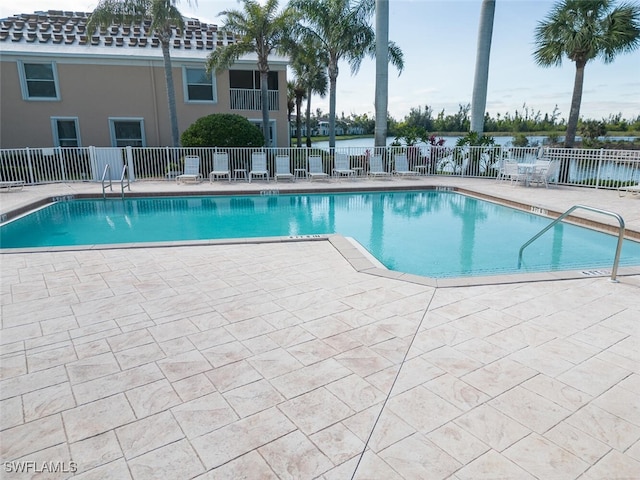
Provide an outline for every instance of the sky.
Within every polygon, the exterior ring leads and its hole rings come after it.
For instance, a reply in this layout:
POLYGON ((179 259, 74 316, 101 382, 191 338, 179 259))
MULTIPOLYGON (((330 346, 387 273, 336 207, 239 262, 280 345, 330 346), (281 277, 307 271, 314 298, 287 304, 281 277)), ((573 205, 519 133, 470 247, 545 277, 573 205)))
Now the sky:
MULTIPOLYGON (((394 66, 389 66, 389 115, 401 121, 411 108, 430 106, 436 115, 444 109, 446 115, 455 114, 461 105, 470 104, 472 91, 481 0, 390 0, 389 38, 403 50, 405 67, 400 76, 394 66)), ((493 116, 525 111, 551 114, 557 105, 560 118, 568 118, 576 65, 565 58, 561 67, 544 68, 536 65, 533 59, 535 26, 550 12, 554 2, 547 0, 496 0, 486 110, 493 116)), ((630 53, 619 55, 612 64, 604 64, 599 58, 586 65, 581 113, 582 118, 601 119, 620 113, 629 120, 640 115, 640 49, 630 53)), ((348 116, 352 114, 374 114, 375 60, 365 58, 357 74, 352 75, 349 65, 341 62, 337 85, 337 114, 348 116)), ((97 4, 98 0, 21 0, 18 5, 7 1, 0 2, 0 19, 18 13, 31 13, 42 10, 68 10, 91 12, 97 4)), ((183 14, 209 23, 224 24, 219 12, 242 8, 242 3, 225 0, 200 0, 196 2, 183 0, 178 5, 183 14)), ((328 113, 330 99, 313 96, 312 108, 328 113)))

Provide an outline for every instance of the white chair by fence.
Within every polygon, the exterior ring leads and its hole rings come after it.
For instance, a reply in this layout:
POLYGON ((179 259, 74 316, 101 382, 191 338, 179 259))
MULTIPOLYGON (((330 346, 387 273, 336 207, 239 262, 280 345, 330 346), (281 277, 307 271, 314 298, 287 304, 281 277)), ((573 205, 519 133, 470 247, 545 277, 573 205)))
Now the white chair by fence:
POLYGON ((276 158, 275 171, 274 178, 277 183, 279 178, 284 179, 288 179, 295 182, 295 176, 291 173, 290 162, 290 157, 287 155, 277 155, 276 158))
POLYGON ((384 169, 383 160, 381 155, 374 155, 370 158, 369 165, 368 176, 371 178, 375 178, 379 177, 386 178, 391 178, 391 173, 384 169))
POLYGON ((529 179, 529 174, 520 170, 520 168, 516 162, 505 162, 503 166, 503 171, 502 175, 504 179, 510 180, 511 184, 516 184, 521 181, 528 183, 529 179))
POLYGON ((317 178, 320 179, 328 179, 329 175, 324 171, 323 164, 321 156, 312 156, 314 155, 308 157, 308 161, 309 169, 307 173, 310 182, 317 178))
POLYGON ((345 176, 352 178, 355 178, 356 171, 350 168, 350 163, 348 154, 342 153, 336 153, 334 159, 334 167, 332 171, 334 176, 340 177, 345 176))
POLYGON ((228 153, 214 153, 213 162, 213 170, 210 172, 209 177, 211 184, 218 177, 227 177, 229 182, 231 181, 231 173, 229 167, 229 160, 228 153))
POLYGON ((408 164, 408 160, 406 154, 399 154, 394 156, 395 167, 392 174, 399 176, 415 176, 419 175, 419 172, 410 170, 408 164))
POLYGON ((262 152, 252 152, 252 163, 251 170, 249 173, 249 182, 250 184, 254 176, 261 177, 265 177, 268 182, 269 180, 269 173, 267 167, 267 158, 266 153, 262 152))
POLYGON ((194 183, 202 180, 202 176, 200 172, 200 158, 197 156, 184 156, 184 173, 176 177, 176 182, 179 183, 186 182, 184 183, 190 182, 194 183))
POLYGON ((547 189, 549 184, 549 183, 554 181, 558 171, 559 163, 558 161, 545 161, 541 162, 538 162, 534 165, 534 169, 530 179, 530 183, 536 183, 536 185, 543 184, 547 189))

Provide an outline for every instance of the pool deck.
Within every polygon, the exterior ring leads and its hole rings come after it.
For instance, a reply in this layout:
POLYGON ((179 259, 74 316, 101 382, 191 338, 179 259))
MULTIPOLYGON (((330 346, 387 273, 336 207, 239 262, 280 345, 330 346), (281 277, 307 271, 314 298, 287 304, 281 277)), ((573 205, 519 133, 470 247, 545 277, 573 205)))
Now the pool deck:
MULTIPOLYGON (((1 303, 0 364, 0 456, 4 478, 70 478, 71 472, 33 474, 54 462, 84 479, 401 479, 640 479, 640 273, 630 268, 614 283, 605 275, 584 273, 581 278, 548 280, 535 276, 497 285, 431 284, 374 269, 354 246, 338 235, 325 240, 239 244, 212 244, 0 254, 1 303), (9 472, 20 466, 31 469, 28 475, 9 472)), ((640 196, 619 198, 617 192, 563 187, 529 188, 475 179, 421 177, 413 179, 278 183, 278 190, 447 186, 548 211, 562 212, 577 203, 620 213, 632 234, 640 232, 640 196)), ((99 184, 35 186, 0 194, 1 214, 48 197, 102 192, 99 184)), ((139 182, 131 186, 135 193, 253 192, 276 188, 273 182, 184 185, 139 182)), ((575 215, 616 226, 614 220, 581 210, 575 215)))

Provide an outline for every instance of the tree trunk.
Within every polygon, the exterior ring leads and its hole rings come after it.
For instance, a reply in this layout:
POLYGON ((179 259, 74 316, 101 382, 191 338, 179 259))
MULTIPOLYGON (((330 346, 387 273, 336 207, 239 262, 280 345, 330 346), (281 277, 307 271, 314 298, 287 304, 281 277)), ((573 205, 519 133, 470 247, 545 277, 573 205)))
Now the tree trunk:
POLYGON ((170 122, 172 142, 174 147, 178 147, 180 145, 177 113, 176 106, 175 93, 170 55, 169 44, 163 42, 161 47, 163 56, 168 102, 170 122))
POLYGON ((301 95, 296 94, 295 102, 296 108, 296 134, 297 146, 299 149, 302 145, 301 127, 302 125, 301 108, 303 99, 301 95))
POLYGON ((567 127, 565 142, 565 148, 573 148, 577 129, 583 88, 584 72, 586 62, 582 61, 576 61, 576 72, 574 82, 574 86, 570 110, 567 127))
POLYGON ((376 0, 376 74, 375 97, 375 140, 374 147, 386 147, 387 127, 388 95, 388 71, 389 43, 389 0, 376 0))
POLYGON ((268 70, 260 70, 261 88, 262 110, 263 133, 264 135, 265 146, 270 146, 269 110, 268 85, 268 70))
POLYGON ((313 88, 309 87, 307 93, 306 119, 306 144, 307 148, 311 148, 311 101, 312 89, 313 88))
POLYGON ((479 135, 483 134, 488 82, 489 65, 495 8, 495 0, 484 0, 481 7, 477 46, 477 52, 471 110, 471 122, 470 129, 479 135))
MULTIPOLYGON (((576 60, 576 72, 574 81, 574 85, 569 116, 567 126, 564 148, 573 148, 577 129, 583 88, 584 72, 586 61, 580 60, 576 60)), ((559 182, 566 183, 569 179, 570 159, 563 159, 560 166, 559 177, 559 182)))
POLYGON ((329 147, 332 152, 335 148, 336 134, 335 135, 336 115, 336 90, 338 71, 338 61, 336 58, 332 58, 329 63, 328 73, 330 82, 330 92, 329 121, 329 147))

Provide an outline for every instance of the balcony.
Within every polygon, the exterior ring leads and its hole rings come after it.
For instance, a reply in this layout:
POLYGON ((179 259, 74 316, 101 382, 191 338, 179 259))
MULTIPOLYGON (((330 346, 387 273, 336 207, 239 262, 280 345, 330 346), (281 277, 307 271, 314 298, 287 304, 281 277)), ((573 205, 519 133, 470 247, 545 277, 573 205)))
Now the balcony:
MULTIPOLYGON (((250 89, 230 88, 230 108, 233 110, 253 110, 262 111, 262 95, 260 90, 250 89)), ((270 111, 279 111, 279 92, 276 90, 268 90, 268 103, 270 111)))

